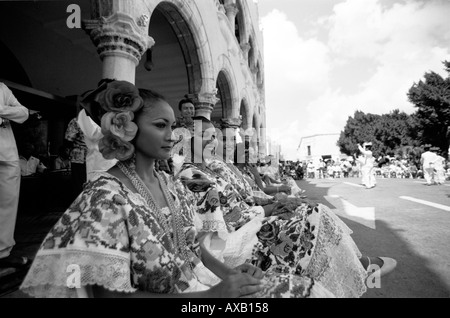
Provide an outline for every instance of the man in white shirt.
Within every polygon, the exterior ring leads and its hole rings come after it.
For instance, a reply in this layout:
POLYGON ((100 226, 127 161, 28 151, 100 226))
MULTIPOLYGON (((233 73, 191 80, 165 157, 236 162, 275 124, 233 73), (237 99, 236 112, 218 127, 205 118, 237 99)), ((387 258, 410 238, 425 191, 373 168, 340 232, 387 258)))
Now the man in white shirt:
POLYGON ((420 161, 423 168, 424 177, 427 185, 431 185, 436 182, 435 181, 435 169, 434 164, 437 159, 437 155, 433 152, 430 151, 431 146, 429 145, 425 145, 424 148, 425 152, 421 154, 421 159, 420 161))
POLYGON ((10 121, 21 123, 25 122, 28 118, 29 114, 36 113, 29 110, 18 102, 11 91, 5 84, 0 82, 0 268, 25 266, 29 263, 28 259, 11 255, 12 249, 15 244, 14 237, 14 232, 18 208, 21 176, 21 172, 17 147, 10 121))

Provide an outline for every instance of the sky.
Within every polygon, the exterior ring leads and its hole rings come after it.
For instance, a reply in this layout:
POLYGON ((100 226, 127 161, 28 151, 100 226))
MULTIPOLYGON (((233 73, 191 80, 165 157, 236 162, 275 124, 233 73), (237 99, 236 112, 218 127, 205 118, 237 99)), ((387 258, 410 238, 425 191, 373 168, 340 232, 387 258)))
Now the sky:
POLYGON ((416 110, 408 100, 407 93, 410 87, 421 80, 426 72, 433 71, 447 78, 442 61, 450 59, 450 0, 258 0, 258 4, 261 28, 263 33, 266 118, 267 136, 279 143, 285 159, 298 159, 297 148, 302 137, 318 134, 339 133, 343 130, 348 119, 357 110, 374 114, 386 114, 395 109, 411 114, 416 110))

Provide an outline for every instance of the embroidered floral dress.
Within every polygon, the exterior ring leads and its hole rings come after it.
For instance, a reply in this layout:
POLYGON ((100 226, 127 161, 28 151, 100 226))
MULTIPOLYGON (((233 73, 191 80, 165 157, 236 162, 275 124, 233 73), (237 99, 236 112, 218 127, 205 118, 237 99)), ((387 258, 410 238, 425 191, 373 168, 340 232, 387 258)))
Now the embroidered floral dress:
MULTIPOLYGON (((262 207, 249 206, 241 194, 239 188, 208 167, 204 168, 193 164, 184 164, 179 174, 182 181, 193 193, 197 207, 198 221, 197 228, 205 238, 205 244, 215 256, 220 257, 232 267, 247 261, 259 266, 262 270, 279 273, 288 273, 293 276, 310 277, 323 286, 337 297, 359 297, 366 291, 365 280, 367 274, 359 260, 361 254, 350 236, 351 231, 333 212, 323 205, 314 206, 305 202, 296 208, 294 213, 285 218, 277 216, 265 217, 262 207)), ((232 174, 228 171, 227 176, 232 174)))
POLYGON ((65 133, 65 138, 69 141, 73 142, 73 147, 70 153, 71 162, 81 164, 85 163, 88 150, 86 144, 84 140, 84 135, 80 127, 77 122, 77 116, 69 122, 67 129, 65 133))
POLYGON ((274 198, 271 196, 264 193, 257 185, 253 175, 251 173, 245 165, 243 174, 233 163, 225 163, 222 161, 214 159, 214 160, 207 160, 208 169, 209 168, 223 177, 227 181, 234 185, 238 190, 248 204, 253 205, 266 205, 273 202, 274 198))
MULTIPOLYGON (((202 264, 197 256, 198 246, 195 228, 193 222, 194 211, 183 186, 179 184, 168 182, 169 191, 174 198, 175 208, 183 212, 183 225, 186 237, 190 265, 175 255, 173 247, 169 242, 168 236, 174 233, 165 233, 145 201, 140 195, 132 192, 118 179, 107 173, 97 173, 52 229, 44 240, 30 269, 21 287, 22 291, 36 297, 77 297, 78 289, 66 287, 71 272, 80 273, 79 281, 82 287, 96 284, 112 291, 131 292, 138 290, 154 293, 175 293, 204 290, 210 288, 205 283, 221 281, 202 264)), ((170 213, 167 207, 161 211, 168 215, 170 223, 170 213)))

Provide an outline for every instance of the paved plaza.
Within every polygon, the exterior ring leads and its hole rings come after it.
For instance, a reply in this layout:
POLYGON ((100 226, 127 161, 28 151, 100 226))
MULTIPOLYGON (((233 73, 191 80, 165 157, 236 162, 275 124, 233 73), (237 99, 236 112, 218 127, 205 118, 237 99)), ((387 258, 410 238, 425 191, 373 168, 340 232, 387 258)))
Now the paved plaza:
POLYGON ((450 183, 438 186, 426 186, 423 179, 377 179, 378 185, 372 189, 366 189, 360 185, 360 179, 352 178, 340 178, 336 179, 312 179, 297 181, 301 188, 306 189, 309 198, 325 204, 338 214, 341 218, 354 232, 352 236, 363 255, 394 257, 398 263, 396 270, 381 279, 381 288, 369 290, 363 297, 377 298, 392 297, 409 298, 450 297, 450 183))

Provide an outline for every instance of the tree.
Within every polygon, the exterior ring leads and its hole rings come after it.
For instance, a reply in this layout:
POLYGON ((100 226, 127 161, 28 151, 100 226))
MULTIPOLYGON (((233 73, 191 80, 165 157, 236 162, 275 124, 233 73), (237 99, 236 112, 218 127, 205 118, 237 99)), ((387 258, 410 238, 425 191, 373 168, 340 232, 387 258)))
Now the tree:
POLYGON ((446 79, 434 72, 425 73, 424 78, 410 88, 407 95, 409 100, 417 109, 415 115, 418 125, 418 138, 422 144, 431 144, 440 148, 442 152, 447 152, 449 147, 450 107, 450 61, 443 61, 444 67, 449 75, 446 79))
POLYGON ((374 156, 378 156, 382 154, 403 154, 402 148, 408 146, 413 147, 418 145, 418 142, 414 140, 416 127, 415 118, 397 109, 390 113, 381 115, 367 114, 360 111, 356 111, 354 117, 349 117, 345 127, 341 134, 337 144, 340 149, 340 151, 348 155, 352 155, 358 151, 357 143, 361 144, 365 141, 372 142, 373 146, 372 149, 374 156))
POLYGON ((374 133, 375 125, 380 115, 366 114, 361 111, 356 111, 353 117, 349 117, 343 131, 341 131, 340 137, 337 144, 341 152, 346 154, 351 155, 355 154, 358 150, 357 144, 362 143, 366 141, 370 141, 375 142, 374 137, 373 139, 374 133))

